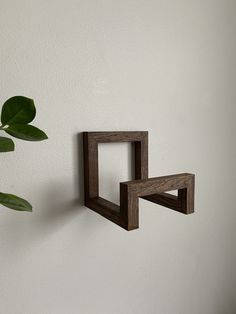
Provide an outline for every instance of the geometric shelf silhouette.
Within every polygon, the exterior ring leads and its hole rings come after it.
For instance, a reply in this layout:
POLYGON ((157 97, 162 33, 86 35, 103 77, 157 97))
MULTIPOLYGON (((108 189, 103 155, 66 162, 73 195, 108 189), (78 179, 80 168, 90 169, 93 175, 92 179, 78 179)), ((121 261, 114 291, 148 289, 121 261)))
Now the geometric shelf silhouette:
POLYGON ((84 178, 85 206, 86 206, 106 218, 127 230, 133 230, 139 228, 139 212, 138 199, 139 197, 152 202, 185 214, 190 214, 194 212, 194 189, 195 175, 186 173, 164 176, 160 177, 148 178, 148 131, 132 131, 130 132, 83 132, 84 168, 84 178), (112 143, 114 142, 130 142, 134 143, 135 159, 135 180, 120 183, 120 206, 99 196, 99 183, 98 160, 98 143, 112 143), (177 196, 165 192, 178 190, 177 196))

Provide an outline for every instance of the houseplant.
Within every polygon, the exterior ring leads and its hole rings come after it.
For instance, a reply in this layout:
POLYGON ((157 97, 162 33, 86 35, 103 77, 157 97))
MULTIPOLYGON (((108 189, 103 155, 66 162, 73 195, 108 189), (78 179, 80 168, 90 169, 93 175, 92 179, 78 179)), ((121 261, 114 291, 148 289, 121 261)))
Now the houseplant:
MULTIPOLYGON (((1 120, 0 131, 3 131, 12 136, 16 138, 28 141, 41 141, 47 139, 47 135, 41 130, 28 123, 32 122, 35 117, 36 113, 36 109, 33 100, 29 98, 22 96, 15 96, 10 98, 3 104, 1 114, 1 120)), ((6 193, 0 192, 0 204, 4 206, 15 210, 24 211, 32 211, 32 207, 30 203, 22 198, 15 195, 6 193)), ((15 144, 11 138, 7 137, 0 136, 0 153, 5 152, 9 152, 14 151, 15 144)))

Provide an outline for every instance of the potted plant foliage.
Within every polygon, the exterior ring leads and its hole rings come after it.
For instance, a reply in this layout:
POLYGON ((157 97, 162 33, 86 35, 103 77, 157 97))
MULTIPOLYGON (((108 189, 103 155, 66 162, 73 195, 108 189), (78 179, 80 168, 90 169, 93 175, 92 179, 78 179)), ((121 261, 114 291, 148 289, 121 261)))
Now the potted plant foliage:
MULTIPOLYGON (((47 135, 41 130, 34 126, 28 123, 32 122, 35 117, 36 113, 36 109, 33 100, 29 98, 22 96, 14 96, 7 100, 3 105, 1 113, 1 121, 0 130, 5 132, 10 135, 16 138, 28 141, 41 141, 47 139, 47 135)), ((15 195, 6 193, 0 192, 0 204, 7 207, 15 210, 24 211, 32 211, 32 207, 29 202, 15 195)), ((5 152, 9 152, 14 151, 15 144, 11 138, 7 137, 0 136, 0 153, 5 152)))

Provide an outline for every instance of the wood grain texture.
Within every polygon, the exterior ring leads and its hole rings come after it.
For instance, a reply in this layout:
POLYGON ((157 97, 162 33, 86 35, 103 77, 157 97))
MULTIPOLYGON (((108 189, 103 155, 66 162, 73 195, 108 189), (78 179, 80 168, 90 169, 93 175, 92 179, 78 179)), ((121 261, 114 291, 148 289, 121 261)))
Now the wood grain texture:
POLYGON ((194 182, 195 178, 193 174, 183 173, 185 174, 179 174, 161 177, 152 178, 141 180, 137 180, 120 183, 120 209, 124 217, 126 217, 125 226, 127 230, 132 230, 138 228, 139 224, 138 219, 138 213, 139 209, 138 204, 138 198, 141 197, 144 199, 163 206, 167 207, 185 214, 189 214, 194 212, 194 182), (171 195, 163 192, 172 191, 174 190, 178 190, 178 196, 171 195))
POLYGON ((139 217, 138 198, 140 197, 144 199, 180 212, 188 215, 194 211, 194 175, 185 173, 181 174, 151 178, 148 178, 148 131, 133 131, 131 132, 83 132, 84 159, 84 175, 85 205, 99 214, 127 230, 137 229, 139 226, 139 217), (134 143, 135 161, 135 180, 120 183, 120 206, 117 205, 103 198, 99 197, 99 182, 98 159, 98 143, 112 143, 114 142, 130 142, 134 143), (165 192, 178 190, 178 196, 174 196, 165 192))

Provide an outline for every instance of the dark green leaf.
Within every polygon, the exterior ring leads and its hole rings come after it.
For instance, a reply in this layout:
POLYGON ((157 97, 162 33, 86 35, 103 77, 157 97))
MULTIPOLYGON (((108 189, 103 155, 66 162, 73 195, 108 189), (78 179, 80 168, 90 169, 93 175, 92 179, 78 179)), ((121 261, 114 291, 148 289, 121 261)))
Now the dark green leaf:
POLYGON ((48 138, 46 134, 41 130, 31 125, 13 124, 8 127, 9 128, 4 129, 7 133, 15 137, 23 140, 32 141, 40 141, 44 140, 48 138))
POLYGON ((4 137, 0 137, 0 152, 7 152, 14 151, 14 142, 9 138, 4 137))
POLYGON ((14 96, 6 101, 3 106, 2 109, 1 117, 1 121, 3 125, 10 125, 14 123, 21 124, 26 124, 31 122, 34 118, 36 114, 36 109, 33 100, 29 98, 22 96, 14 96))
POLYGON ((15 195, 2 193, 0 191, 0 204, 9 208, 20 211, 32 211, 32 207, 30 203, 27 201, 15 195))

